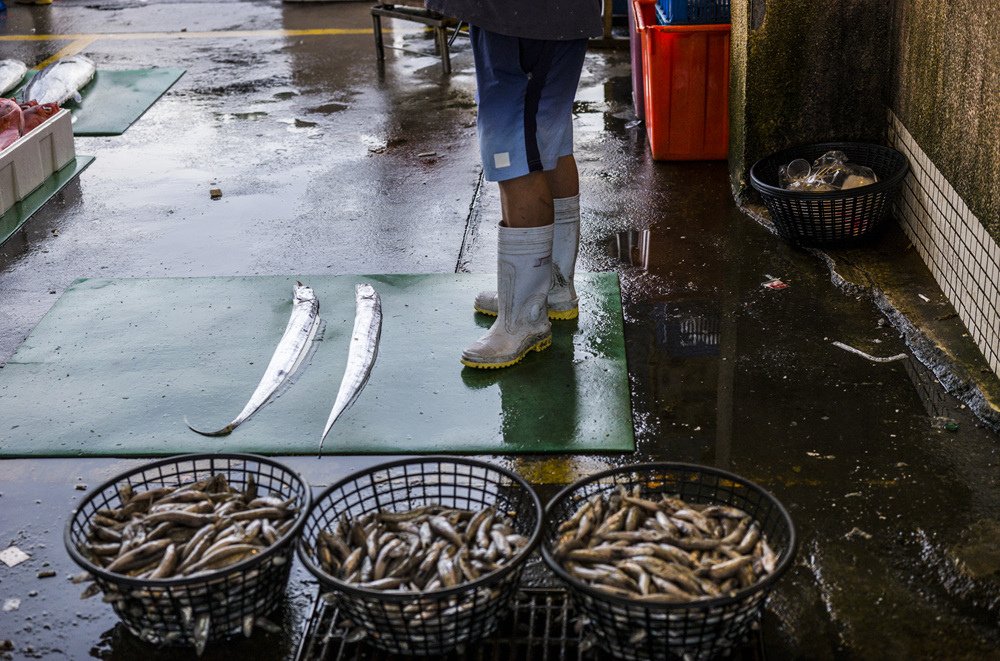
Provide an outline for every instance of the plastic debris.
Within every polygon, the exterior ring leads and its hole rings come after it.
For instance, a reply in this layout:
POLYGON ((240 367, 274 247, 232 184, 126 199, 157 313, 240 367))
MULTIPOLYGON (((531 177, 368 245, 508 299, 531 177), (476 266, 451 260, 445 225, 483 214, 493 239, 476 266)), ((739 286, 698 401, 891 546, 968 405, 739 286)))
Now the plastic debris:
POLYGON ((873 362, 880 363, 886 363, 901 360, 908 358, 908 354, 902 353, 887 357, 877 357, 845 344, 838 341, 833 341, 832 344, 837 347, 865 358, 873 362))
POLYGON ((765 288, 771 290, 779 290, 787 288, 791 285, 776 277, 769 274, 765 274, 766 281, 761 285, 765 288))
POLYGON ((828 151, 810 164, 804 159, 795 159, 786 165, 779 167, 779 183, 783 189, 807 192, 827 192, 851 189, 876 183, 879 179, 871 168, 849 162, 849 158, 843 151, 828 151))
POLYGON ((426 152, 418 153, 417 156, 421 158, 428 157, 432 157, 437 156, 437 153, 433 151, 429 151, 431 152, 426 152))
POLYGON ((922 294, 918 293, 918 297, 925 302, 930 302, 931 299, 926 296, 922 294))
POLYGON ((29 559, 31 556, 15 546, 11 546, 0 552, 0 560, 9 567, 13 567, 29 559))
POLYGON ((932 419, 932 428, 937 429, 943 429, 947 431, 954 432, 959 431, 959 424, 955 419, 944 416, 937 416, 932 419))
POLYGON ((9 598, 4 601, 2 608, 2 612, 10 612, 19 609, 21 602, 20 598, 9 598))
POLYGON ((857 527, 853 527, 852 530, 845 534, 845 539, 853 539, 857 537, 860 537, 864 539, 871 539, 872 535, 864 531, 857 527))
POLYGON ((624 128, 627 129, 632 129, 637 127, 641 125, 642 121, 637 119, 626 123, 624 128))

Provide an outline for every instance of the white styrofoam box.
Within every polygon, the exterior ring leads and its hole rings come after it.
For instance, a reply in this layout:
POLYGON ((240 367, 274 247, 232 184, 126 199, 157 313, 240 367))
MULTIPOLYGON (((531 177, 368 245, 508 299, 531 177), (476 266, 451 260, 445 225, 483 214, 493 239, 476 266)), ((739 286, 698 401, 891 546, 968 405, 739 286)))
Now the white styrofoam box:
POLYGON ((75 148, 73 140, 71 113, 63 109, 5 149, 0 152, 0 214, 5 212, 40 186, 48 177, 68 164, 75 158, 75 148))

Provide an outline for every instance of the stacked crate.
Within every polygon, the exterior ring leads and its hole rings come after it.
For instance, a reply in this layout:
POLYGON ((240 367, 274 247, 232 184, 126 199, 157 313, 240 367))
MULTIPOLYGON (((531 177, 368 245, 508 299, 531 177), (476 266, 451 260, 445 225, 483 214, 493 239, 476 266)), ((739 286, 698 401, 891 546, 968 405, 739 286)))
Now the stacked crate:
POLYGON ((719 160, 727 158, 729 134, 729 75, 730 49, 729 0, 632 0, 634 30, 640 42, 642 78, 642 109, 653 158, 657 160, 719 160))

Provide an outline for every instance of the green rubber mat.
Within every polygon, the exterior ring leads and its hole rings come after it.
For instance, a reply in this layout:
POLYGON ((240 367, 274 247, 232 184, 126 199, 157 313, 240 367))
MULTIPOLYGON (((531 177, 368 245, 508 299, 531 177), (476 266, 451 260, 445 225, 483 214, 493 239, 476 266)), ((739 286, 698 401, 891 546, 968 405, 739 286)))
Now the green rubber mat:
POLYGON ((94 157, 78 155, 75 159, 49 177, 42 185, 23 200, 17 203, 0 217, 0 246, 12 236, 28 219, 34 213, 69 182, 93 162, 94 157))
POLYGON ((82 280, 71 285, 0 372, 0 456, 146 456, 209 451, 245 451, 279 455, 314 454, 343 375, 355 313, 354 285, 369 281, 382 296, 383 324, 378 356, 366 389, 331 429, 323 454, 610 452, 635 450, 617 274, 580 274, 581 317, 577 322, 555 322, 553 347, 529 355, 516 367, 494 371, 470 370, 458 362, 462 349, 482 334, 491 321, 470 309, 475 292, 495 284, 492 275, 431 274, 404 275, 82 280), (290 388, 226 437, 207 438, 188 431, 183 419, 203 428, 221 428, 241 410, 255 388, 289 319, 292 287, 298 278, 316 291, 326 328, 311 358, 290 388))
MULTIPOLYGON (((75 136, 105 136, 120 135, 137 120, 185 73, 185 69, 167 68, 152 68, 137 70, 97 70, 92 82, 81 90, 81 101, 77 103, 71 101, 64 104, 73 114, 73 132, 75 136)), ((35 72, 29 71, 24 83, 25 86, 35 72)))

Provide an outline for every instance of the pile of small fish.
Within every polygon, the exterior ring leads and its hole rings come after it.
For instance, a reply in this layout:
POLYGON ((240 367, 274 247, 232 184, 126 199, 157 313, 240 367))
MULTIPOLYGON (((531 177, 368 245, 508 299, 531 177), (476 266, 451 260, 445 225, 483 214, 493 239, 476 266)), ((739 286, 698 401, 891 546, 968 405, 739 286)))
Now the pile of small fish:
POLYGON ((692 503, 664 494, 644 496, 638 485, 630 491, 620 485, 614 492, 591 495, 559 528, 560 537, 554 550, 555 555, 571 575, 595 588, 642 603, 687 603, 732 594, 759 581, 775 569, 777 556, 768 545, 759 525, 749 514, 735 507, 692 503))
POLYGON ((491 507, 476 511, 429 505, 406 510, 373 512, 353 520, 341 515, 334 530, 320 531, 313 549, 324 571, 338 579, 370 589, 422 593, 449 588, 480 578, 515 558, 528 543, 528 539, 514 530, 511 518, 491 507))
MULTIPOLYGON (((258 494, 258 486, 250 474, 243 492, 230 485, 222 473, 207 478, 177 486, 163 486, 135 492, 127 482, 118 486, 122 504, 119 508, 99 510, 92 515, 86 541, 78 547, 82 554, 106 570, 129 577, 155 579, 206 575, 258 554, 275 543, 294 526, 298 510, 294 500, 258 494)), ((266 613, 273 605, 264 594, 252 605, 246 604, 244 590, 273 568, 286 564, 287 557, 278 552, 261 565, 233 579, 225 576, 173 590, 152 586, 134 590, 104 581, 91 583, 80 598, 89 598, 104 590, 104 599, 125 615, 142 620, 144 612, 162 625, 133 631, 140 639, 153 644, 178 644, 186 640, 193 643, 199 656, 203 652, 212 631, 212 618, 207 610, 234 600, 245 612, 266 613)), ((242 617, 237 625, 248 638, 254 627, 277 628, 264 618, 250 613, 242 617)), ((95 579, 87 572, 73 579, 78 583, 95 579)))
POLYGON ((408 653, 422 653, 445 648, 475 637, 483 625, 469 619, 477 612, 481 613, 503 594, 500 584, 488 585, 444 597, 435 597, 433 591, 460 586, 489 574, 519 556, 530 540, 515 531, 512 519, 517 513, 504 513, 490 507, 477 511, 429 505, 406 510, 373 512, 353 520, 341 515, 334 529, 319 532, 313 552, 325 572, 349 583, 376 590, 414 595, 413 601, 387 602, 361 599, 345 605, 352 618, 343 621, 348 642, 355 642, 367 636, 383 640, 387 648, 408 653))
POLYGON ((251 475, 243 492, 230 486, 223 473, 179 486, 164 486, 136 492, 126 482, 118 487, 122 503, 119 508, 98 510, 91 518, 87 541, 78 549, 93 562, 107 571, 135 578, 164 579, 210 573, 256 555, 276 542, 293 526, 297 512, 295 500, 260 495, 251 475))

